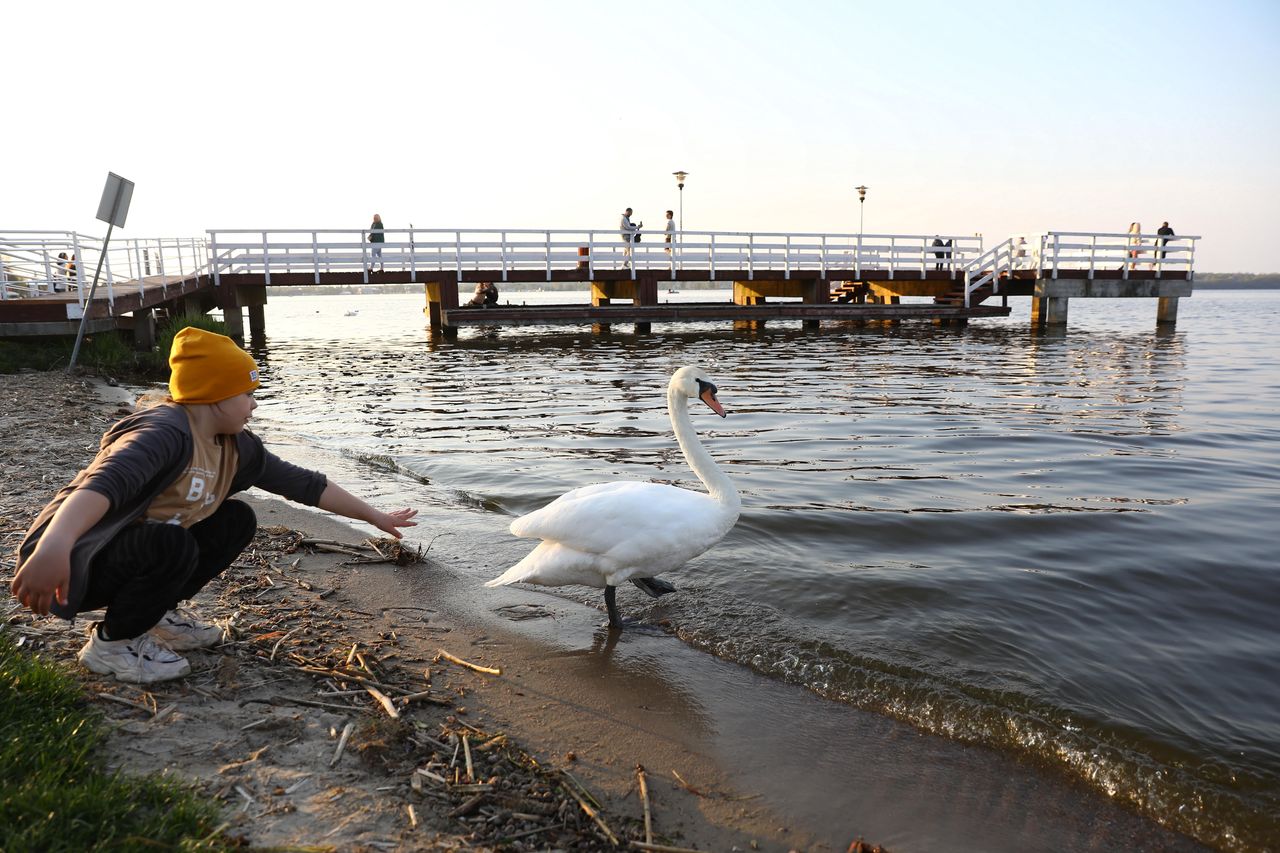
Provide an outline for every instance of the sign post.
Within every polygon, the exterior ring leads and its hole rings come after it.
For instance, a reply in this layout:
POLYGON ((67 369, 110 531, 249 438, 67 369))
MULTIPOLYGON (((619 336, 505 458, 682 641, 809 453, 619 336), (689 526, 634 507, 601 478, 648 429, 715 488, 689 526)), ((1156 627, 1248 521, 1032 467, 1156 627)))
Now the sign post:
POLYGON ((67 371, 71 372, 76 363, 102 268, 107 252, 112 230, 117 226, 124 227, 134 188, 134 182, 109 172, 100 203, 96 218, 109 224, 97 264, 88 299, 84 301, 80 324, 67 371))

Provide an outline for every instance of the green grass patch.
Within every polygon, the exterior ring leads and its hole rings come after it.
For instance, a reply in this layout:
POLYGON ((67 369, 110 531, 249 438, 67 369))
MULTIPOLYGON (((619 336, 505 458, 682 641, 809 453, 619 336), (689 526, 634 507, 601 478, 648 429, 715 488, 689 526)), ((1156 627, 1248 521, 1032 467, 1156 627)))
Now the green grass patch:
POLYGON ((79 853, 83 851, 230 851, 235 843, 217 830, 220 820, 217 808, 192 788, 157 776, 134 777, 105 769, 102 753, 106 732, 100 715, 88 706, 79 683, 59 667, 17 648, 9 635, 0 632, 0 850, 79 853))

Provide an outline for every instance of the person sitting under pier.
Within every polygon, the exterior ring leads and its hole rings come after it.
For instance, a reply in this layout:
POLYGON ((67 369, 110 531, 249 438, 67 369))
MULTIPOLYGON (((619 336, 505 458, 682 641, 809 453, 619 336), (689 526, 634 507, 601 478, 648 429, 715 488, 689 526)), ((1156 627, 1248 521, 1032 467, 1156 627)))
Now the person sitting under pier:
POLYGON ((476 285, 473 298, 461 307, 486 307, 497 304, 499 297, 499 292, 495 285, 491 282, 481 282, 476 285))

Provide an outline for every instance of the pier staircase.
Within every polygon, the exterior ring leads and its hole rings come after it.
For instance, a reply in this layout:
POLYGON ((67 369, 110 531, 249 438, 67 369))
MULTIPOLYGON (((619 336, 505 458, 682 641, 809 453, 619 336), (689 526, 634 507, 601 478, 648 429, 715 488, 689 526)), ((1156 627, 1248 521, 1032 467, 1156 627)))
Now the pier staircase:
POLYGON ((1025 247, 1026 243, 1016 244, 1012 236, 982 253, 965 265, 962 278, 945 294, 935 297, 934 303, 939 305, 971 307, 1000 292, 1001 283, 1011 276, 1017 256, 1018 245, 1025 247))
POLYGON ((833 303, 851 303, 863 301, 868 288, 864 282, 844 281, 831 288, 829 300, 833 303))

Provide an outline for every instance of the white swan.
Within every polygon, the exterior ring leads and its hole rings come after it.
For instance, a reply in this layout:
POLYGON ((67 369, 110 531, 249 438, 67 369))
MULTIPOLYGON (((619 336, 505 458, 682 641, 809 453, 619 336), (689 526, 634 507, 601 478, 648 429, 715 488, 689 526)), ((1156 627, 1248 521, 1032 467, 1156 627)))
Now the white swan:
POLYGON ((517 536, 544 540, 524 558, 486 586, 493 587, 519 582, 548 586, 575 584, 604 588, 610 627, 622 627, 615 600, 616 585, 629 580, 655 598, 675 588, 653 576, 679 567, 721 540, 736 523, 741 505, 737 490, 700 443, 689 417, 688 399, 699 398, 723 418, 726 413, 716 398, 717 389, 697 367, 677 369, 667 386, 668 409, 675 435, 686 460, 710 494, 655 483, 630 481, 598 484, 571 490, 543 508, 513 520, 509 530, 517 536))

